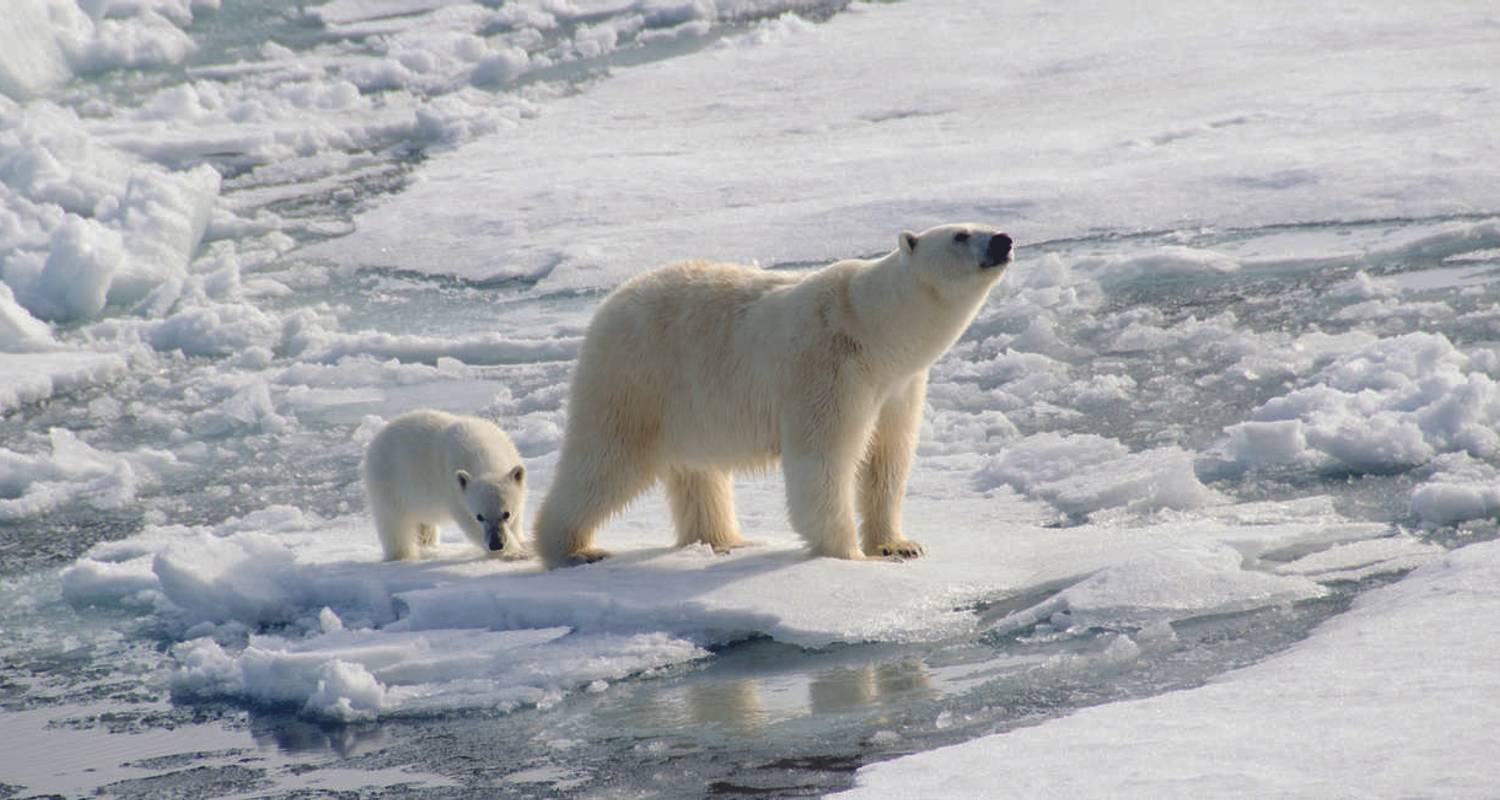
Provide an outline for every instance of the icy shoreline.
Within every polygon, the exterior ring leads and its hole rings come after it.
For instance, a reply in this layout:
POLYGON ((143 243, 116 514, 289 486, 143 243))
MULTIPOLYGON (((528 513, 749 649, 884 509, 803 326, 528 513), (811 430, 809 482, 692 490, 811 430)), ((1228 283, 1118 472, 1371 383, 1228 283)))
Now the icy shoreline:
POLYGON ((1500 542, 1486 542, 1459 549, 1422 567, 1398 583, 1360 596, 1352 610, 1323 623, 1307 640, 1254 666, 1221 676, 1206 686, 1147 699, 1094 707, 1048 723, 867 767, 858 773, 856 789, 831 796, 841 798, 1033 797, 1043 795, 1120 798, 1177 795, 1213 797, 1338 795, 1484 797, 1494 792, 1491 756, 1500 745, 1500 716, 1490 699, 1500 693, 1500 678, 1491 667, 1500 642, 1500 580, 1500 542))

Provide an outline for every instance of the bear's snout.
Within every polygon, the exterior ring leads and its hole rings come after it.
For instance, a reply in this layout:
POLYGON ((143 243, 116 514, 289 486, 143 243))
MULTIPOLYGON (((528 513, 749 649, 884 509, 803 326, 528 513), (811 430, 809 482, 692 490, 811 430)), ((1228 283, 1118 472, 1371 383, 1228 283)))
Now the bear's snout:
POLYGON ((490 551, 499 551, 503 549, 504 545, 504 539, 501 528, 498 526, 491 527, 486 531, 487 535, 487 546, 490 551))
POLYGON ((987 268, 1008 262, 1012 248, 1012 239, 1006 233, 998 233, 992 236, 987 246, 986 255, 981 267, 987 268))

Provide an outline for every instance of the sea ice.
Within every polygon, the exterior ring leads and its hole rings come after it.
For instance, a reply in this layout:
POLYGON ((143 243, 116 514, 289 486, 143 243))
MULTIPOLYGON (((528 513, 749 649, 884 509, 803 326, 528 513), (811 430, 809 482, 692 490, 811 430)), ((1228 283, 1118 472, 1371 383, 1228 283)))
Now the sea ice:
MULTIPOLYGON (((931 641, 978 630, 974 604, 1059 584, 1069 587, 1048 603, 1088 624, 1152 624, 1205 613, 1247 609, 1319 596, 1322 588, 1305 575, 1257 569, 1253 555, 1291 546, 1312 547, 1377 535, 1384 525, 1331 528, 1324 511, 1283 509, 1286 521, 1269 524, 1226 523, 1204 516, 1137 524, 1045 529, 1023 499, 929 498, 920 493, 908 499, 909 532, 924 539, 931 556, 904 564, 808 559, 795 537, 781 531, 725 557, 702 548, 668 549, 667 518, 659 504, 611 525, 604 543, 617 551, 613 559, 587 568, 543 572, 534 564, 489 560, 453 539, 433 561, 383 564, 367 517, 324 520, 287 509, 206 529, 155 527, 132 539, 100 545, 63 574, 64 595, 75 604, 131 608, 180 641, 175 686, 184 697, 230 696, 267 703, 291 703, 318 717, 359 718, 465 705, 511 708, 646 670, 704 657, 700 648, 760 635, 807 647, 862 641, 931 641)), ((777 488, 753 483, 745 494, 755 506, 777 488)))
POLYGON ((1354 792, 1380 796, 1426 795, 1482 797, 1493 791, 1491 755, 1500 745, 1500 716, 1490 699, 1500 693, 1500 674, 1488 667, 1500 641, 1500 541, 1475 544, 1433 559, 1402 581, 1360 596, 1351 612, 1327 620, 1307 640, 1259 664, 1227 674, 1202 687, 1144 699, 1087 708, 1063 718, 868 767, 859 771, 856 788, 837 798, 1068 797, 1162 797, 1327 796, 1354 792), (1079 753, 1087 753, 1088 768, 1078 769, 1079 753), (1455 620, 1486 621, 1480 624, 1454 624, 1455 620))

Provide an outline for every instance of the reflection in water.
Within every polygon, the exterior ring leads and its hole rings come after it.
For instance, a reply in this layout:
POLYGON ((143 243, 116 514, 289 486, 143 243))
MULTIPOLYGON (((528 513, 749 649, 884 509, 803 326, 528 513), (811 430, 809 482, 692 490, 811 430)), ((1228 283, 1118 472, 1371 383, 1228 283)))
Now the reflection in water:
POLYGON ((900 701, 914 700, 935 694, 926 664, 917 658, 903 661, 873 665, 869 664, 826 670, 815 675, 809 686, 809 712, 815 714, 853 710, 900 701))
POLYGON ((715 724, 726 730, 738 733, 754 732, 767 724, 769 717, 763 705, 761 682, 753 677, 729 681, 696 683, 685 687, 684 695, 689 719, 695 723, 715 724))
POLYGON ((280 712, 252 713, 249 718, 249 730, 257 745, 263 748, 274 747, 281 752, 291 754, 330 752, 343 759, 374 750, 385 739, 383 726, 374 723, 360 724, 319 723, 303 719, 289 713, 280 712))
POLYGON ((891 704, 901 704, 938 695, 926 664, 917 658, 894 662, 834 667, 814 673, 801 685, 788 685, 788 676, 744 677, 722 681, 698 681, 684 687, 685 716, 690 722, 713 724, 734 732, 753 731, 782 720, 831 712, 855 711, 891 704))

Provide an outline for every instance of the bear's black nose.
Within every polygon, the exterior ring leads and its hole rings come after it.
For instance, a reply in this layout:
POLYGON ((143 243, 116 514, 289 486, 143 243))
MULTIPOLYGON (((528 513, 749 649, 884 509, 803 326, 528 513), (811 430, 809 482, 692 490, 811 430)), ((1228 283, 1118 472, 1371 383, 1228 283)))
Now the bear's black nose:
POLYGON ((988 245, 987 255, 989 259, 997 263, 1004 261, 1008 258, 1012 248, 1012 239, 1007 234, 1001 233, 993 236, 988 245))
POLYGON ((988 243, 984 259, 980 264, 981 268, 988 268, 1008 262, 1012 245, 1012 240, 1007 234, 999 233, 992 236, 988 243))

